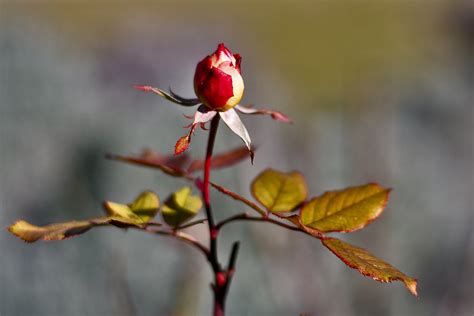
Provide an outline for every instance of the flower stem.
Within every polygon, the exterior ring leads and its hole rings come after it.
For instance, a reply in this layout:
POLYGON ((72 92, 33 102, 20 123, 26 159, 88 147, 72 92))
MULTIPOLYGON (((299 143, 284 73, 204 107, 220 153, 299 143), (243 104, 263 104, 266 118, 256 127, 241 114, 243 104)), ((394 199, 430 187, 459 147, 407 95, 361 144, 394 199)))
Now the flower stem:
POLYGON ((246 221, 265 222, 280 226, 290 230, 299 231, 301 231, 301 229, 295 226, 289 225, 280 221, 267 217, 255 217, 251 216, 247 213, 240 213, 223 220, 215 225, 216 228, 220 230, 222 227, 233 222, 240 221, 246 221))
POLYGON ((238 252, 238 243, 235 243, 232 249, 228 270, 223 270, 220 265, 218 258, 217 247, 217 241, 219 230, 215 223, 211 207, 210 196, 210 176, 212 156, 213 149, 220 116, 217 115, 212 119, 211 124, 206 153, 204 168, 204 178, 202 186, 202 191, 210 237, 210 245, 208 259, 212 267, 214 274, 214 283, 212 286, 214 293, 214 316, 225 316, 225 303, 232 274, 235 268, 235 263, 238 252))
POLYGON ((202 192, 205 208, 206 214, 210 235, 210 251, 209 262, 211 263, 214 273, 216 274, 220 272, 221 268, 218 261, 217 250, 217 238, 218 232, 215 227, 215 223, 211 207, 210 198, 210 192, 209 188, 212 154, 219 122, 219 117, 217 114, 211 121, 210 133, 209 135, 205 159, 204 176, 202 192))

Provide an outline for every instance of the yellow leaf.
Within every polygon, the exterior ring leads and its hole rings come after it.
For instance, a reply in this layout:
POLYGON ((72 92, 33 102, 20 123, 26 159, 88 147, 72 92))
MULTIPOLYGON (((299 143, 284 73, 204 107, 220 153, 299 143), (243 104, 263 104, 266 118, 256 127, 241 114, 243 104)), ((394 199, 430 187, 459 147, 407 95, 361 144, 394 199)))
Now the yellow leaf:
POLYGON ((321 241, 325 246, 347 265, 352 268, 357 269, 362 274, 372 278, 377 281, 384 282, 400 281, 404 283, 408 290, 415 296, 417 296, 417 280, 406 275, 387 263, 377 258, 366 250, 352 245, 335 238, 326 238, 321 241))
POLYGON ((342 190, 326 192, 322 195, 311 200, 301 208, 300 215, 301 221, 303 225, 308 226, 323 232, 330 232, 334 231, 341 232, 351 232, 363 228, 379 216, 384 209, 388 200, 390 190, 382 187, 376 184, 369 184, 361 186, 348 188, 342 190))
POLYGON ((45 240, 61 240, 81 234, 85 233, 94 226, 102 226, 110 224, 120 227, 129 227, 133 226, 138 227, 142 227, 134 221, 125 218, 112 216, 110 217, 102 217, 88 220, 64 222, 62 223, 57 223, 44 226, 35 226, 23 220, 18 221, 9 227, 8 230, 13 234, 25 241, 31 243, 40 239, 45 240))
POLYGON ((159 206, 160 202, 158 196, 153 192, 149 191, 145 191, 138 196, 133 203, 129 205, 131 211, 135 214, 142 220, 146 222, 155 217, 158 211, 159 206))
POLYGON ((254 197, 270 212, 288 212, 293 210, 305 200, 307 196, 307 188, 306 183, 302 175, 298 172, 283 173, 272 169, 266 169, 259 175, 254 180, 251 185, 251 190, 254 197))
POLYGON ((107 214, 111 216, 115 216, 123 218, 125 218, 139 222, 143 222, 142 221, 136 214, 135 215, 129 206, 124 204, 114 203, 116 202, 105 201, 103 205, 105 209, 107 214))
POLYGON ((157 214, 159 206, 159 199, 157 195, 153 192, 149 191, 145 191, 138 196, 132 203, 128 205, 107 201, 103 204, 107 214, 111 216, 116 216, 134 221, 138 223, 142 223, 147 222, 153 218, 157 214))
POLYGON ((165 202, 161 209, 163 218, 165 222, 169 225, 173 227, 177 227, 179 226, 196 215, 202 206, 202 202, 199 196, 191 196, 191 188, 187 187, 184 187, 179 190, 173 193, 165 202))

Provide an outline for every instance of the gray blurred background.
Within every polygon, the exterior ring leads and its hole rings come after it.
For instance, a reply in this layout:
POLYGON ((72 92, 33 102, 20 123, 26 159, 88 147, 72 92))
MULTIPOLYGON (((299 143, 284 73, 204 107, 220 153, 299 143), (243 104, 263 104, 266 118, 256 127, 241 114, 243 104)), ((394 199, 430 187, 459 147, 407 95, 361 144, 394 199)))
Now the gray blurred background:
MULTIPOLYGON (((227 256, 231 241, 242 240, 238 269, 229 295, 228 310, 230 315, 474 315, 473 143, 474 67, 474 6, 472 1, 399 0, 269 1, 14 1, 0 0, 0 224, 3 229, 20 217, 37 224, 91 217, 101 213, 101 200, 128 202, 144 189, 153 189, 163 198, 186 183, 155 171, 104 160, 105 152, 132 154, 146 147, 170 154, 177 139, 184 134, 182 113, 192 114, 156 96, 132 90, 131 84, 146 84, 173 89, 185 96, 193 96, 192 80, 195 64, 222 42, 241 56, 246 90, 245 102, 280 110, 290 115, 296 124, 283 125, 263 117, 244 117, 244 121, 258 149, 254 167, 246 161, 232 169, 214 172, 215 181, 249 197, 249 181, 267 165, 280 170, 298 169, 306 175, 311 194, 373 181, 395 188, 387 209, 375 224, 342 238, 364 247, 419 280, 419 299, 412 297, 399 282, 389 285, 375 282, 346 267, 314 239, 264 224, 235 224, 224 229, 220 256, 227 256)), ((105 227, 68 241, 26 244, 4 231, 0 234, 0 315, 205 315, 211 313, 210 269, 197 251, 174 240, 105 227)), ((212 191, 217 218, 245 210, 243 206, 212 191)), ((242 144, 222 124, 215 151, 224 151, 242 144)), ((193 156, 203 156, 206 132, 198 132, 190 148, 193 156)), ((188 231, 205 239, 205 226, 188 231)))

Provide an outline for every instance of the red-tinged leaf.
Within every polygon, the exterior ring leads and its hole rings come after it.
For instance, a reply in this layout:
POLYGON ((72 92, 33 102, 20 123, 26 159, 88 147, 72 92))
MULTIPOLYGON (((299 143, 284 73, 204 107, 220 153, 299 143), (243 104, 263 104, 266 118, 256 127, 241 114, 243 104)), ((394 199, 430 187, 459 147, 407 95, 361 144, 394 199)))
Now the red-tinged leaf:
MULTIPOLYGON (((248 157, 248 149, 245 147, 241 147, 224 153, 218 154, 213 156, 211 162, 211 168, 216 169, 228 167, 236 164, 240 162, 248 157)), ((204 169, 204 160, 194 160, 190 165, 187 170, 190 173, 204 169)))
POLYGON ((384 282, 400 281, 404 283, 407 289, 415 296, 417 296, 417 280, 406 275, 387 263, 376 257, 366 250, 352 245, 335 238, 325 238, 321 240, 324 245, 347 265, 352 268, 357 269, 362 274, 372 278, 377 281, 384 282))
POLYGON ((8 228, 11 233, 25 241, 31 243, 41 239, 46 241, 53 240, 61 240, 76 236, 84 233, 96 226, 114 225, 121 228, 134 227, 143 228, 145 224, 139 223, 133 220, 116 216, 109 217, 101 217, 88 220, 74 221, 52 224, 44 226, 36 226, 22 220, 16 222, 8 228))
POLYGON ((234 199, 242 202, 258 212, 265 217, 266 213, 261 207, 260 207, 256 204, 252 202, 240 195, 226 188, 216 184, 212 182, 210 182, 211 186, 212 186, 220 192, 229 196, 234 199))
POLYGON ((244 114, 257 115, 269 115, 273 118, 272 119, 286 123, 292 123, 291 119, 287 116, 281 112, 265 109, 258 109, 254 108, 251 106, 246 106, 238 105, 234 108, 244 114))
POLYGON ((254 179, 251 185, 251 191, 254 197, 270 212, 288 212, 292 211, 306 199, 307 195, 307 187, 304 177, 298 172, 293 172, 287 173, 281 172, 271 169, 266 169, 254 179))
POLYGON ((188 162, 189 158, 189 156, 185 154, 177 156, 175 155, 161 155, 155 152, 150 149, 144 149, 142 153, 141 158, 142 158, 148 161, 153 161, 167 166, 178 170, 182 170, 188 162))
POLYGON ((178 155, 182 153, 187 150, 190 144, 191 138, 190 134, 188 134, 178 139, 178 140, 175 145, 175 155, 178 155))
POLYGON ((177 95, 171 91, 171 94, 169 94, 163 90, 161 89, 146 85, 134 85, 133 87, 138 90, 146 92, 152 92, 170 101, 180 105, 183 106, 194 106, 200 103, 200 99, 189 99, 183 98, 177 95))
POLYGON ((323 232, 352 232, 363 228, 374 220, 381 214, 385 207, 388 200, 390 189, 383 188, 377 184, 371 183, 366 185, 348 188, 341 190, 327 192, 322 195, 311 200, 303 206, 300 212, 301 221, 303 225, 316 229, 323 232))
MULTIPOLYGON (((149 151, 144 151, 142 155, 138 157, 128 156, 112 155, 110 154, 106 156, 109 159, 126 162, 137 165, 160 169, 160 170, 169 175, 176 177, 182 177, 186 175, 185 171, 181 169, 180 165, 179 160, 173 161, 173 158, 150 155, 149 151)), ((181 156, 183 160, 183 164, 189 158, 185 155, 181 156)))

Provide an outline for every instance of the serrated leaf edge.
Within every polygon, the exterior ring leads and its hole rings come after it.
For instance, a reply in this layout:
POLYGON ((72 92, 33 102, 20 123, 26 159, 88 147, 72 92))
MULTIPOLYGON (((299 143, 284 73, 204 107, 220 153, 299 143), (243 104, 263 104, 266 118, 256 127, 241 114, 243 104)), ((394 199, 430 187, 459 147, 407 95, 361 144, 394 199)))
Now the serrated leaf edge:
MULTIPOLYGON (((328 233, 334 232, 343 233, 348 233, 356 231, 364 228, 380 217, 387 205, 390 197, 390 195, 394 188, 384 188, 379 184, 375 182, 372 182, 365 185, 375 185, 379 187, 385 189, 363 199, 364 200, 373 196, 377 194, 386 193, 385 199, 377 213, 371 218, 363 224, 352 229, 348 230, 340 230, 336 229, 332 230, 325 230, 321 232, 328 233)), ((308 204, 313 200, 322 196, 324 193, 319 196, 315 197, 311 199, 302 206, 298 212, 299 217, 301 218, 304 207, 308 204)), ((311 224, 302 224, 303 226, 312 228, 313 229, 317 229, 308 225, 311 224)), ((351 207, 363 201, 362 200, 350 206, 351 207)), ((338 212, 342 212, 345 208, 338 212)), ((330 190, 326 192, 331 192, 330 190)), ((333 214, 329 216, 333 216, 333 214)))
MULTIPOLYGON (((339 240, 336 238, 328 237, 324 237, 320 239, 322 244, 336 256, 345 264, 349 267, 358 271, 363 275, 371 278, 376 281, 383 283, 390 283, 394 281, 401 281, 412 295, 418 298, 417 285, 417 279, 406 276, 404 273, 392 266, 393 268, 401 273, 407 277, 407 280, 403 280, 402 278, 396 277, 389 277, 388 281, 381 279, 366 272, 361 270, 357 265, 353 264, 345 259, 344 257, 340 255, 327 245, 324 241, 331 240, 339 240)), ((372 256, 376 257, 375 256, 369 252, 372 256)), ((383 261, 382 258, 378 260, 383 261)), ((359 248, 361 247, 353 246, 359 248)))

